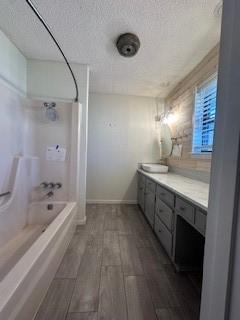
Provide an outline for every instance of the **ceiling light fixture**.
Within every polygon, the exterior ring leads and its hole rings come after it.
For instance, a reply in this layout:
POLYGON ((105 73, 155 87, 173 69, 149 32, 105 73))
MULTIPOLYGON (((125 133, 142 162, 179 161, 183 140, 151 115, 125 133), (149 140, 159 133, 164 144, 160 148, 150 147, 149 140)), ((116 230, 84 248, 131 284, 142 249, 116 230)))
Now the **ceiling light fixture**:
POLYGON ((130 33, 126 33, 119 36, 116 42, 116 44, 119 54, 125 57, 131 57, 135 56, 138 51, 140 47, 140 41, 138 37, 134 34, 130 33))

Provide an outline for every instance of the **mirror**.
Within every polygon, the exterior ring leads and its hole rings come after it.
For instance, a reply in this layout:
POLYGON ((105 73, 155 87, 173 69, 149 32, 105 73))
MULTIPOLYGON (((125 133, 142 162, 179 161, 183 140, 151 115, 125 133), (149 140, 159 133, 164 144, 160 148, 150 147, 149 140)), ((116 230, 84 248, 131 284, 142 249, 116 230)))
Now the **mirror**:
POLYGON ((171 138, 172 138, 171 130, 168 124, 164 123, 161 123, 160 126, 160 158, 163 159, 164 159, 170 156, 172 151, 172 142, 171 138))

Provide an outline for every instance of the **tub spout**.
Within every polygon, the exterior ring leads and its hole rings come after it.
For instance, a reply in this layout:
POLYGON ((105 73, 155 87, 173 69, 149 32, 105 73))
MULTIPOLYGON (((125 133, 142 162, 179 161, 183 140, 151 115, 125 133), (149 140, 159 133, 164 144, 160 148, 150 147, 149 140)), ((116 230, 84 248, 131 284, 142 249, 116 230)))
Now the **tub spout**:
POLYGON ((50 198, 54 196, 54 192, 53 191, 49 191, 46 195, 47 198, 50 198))

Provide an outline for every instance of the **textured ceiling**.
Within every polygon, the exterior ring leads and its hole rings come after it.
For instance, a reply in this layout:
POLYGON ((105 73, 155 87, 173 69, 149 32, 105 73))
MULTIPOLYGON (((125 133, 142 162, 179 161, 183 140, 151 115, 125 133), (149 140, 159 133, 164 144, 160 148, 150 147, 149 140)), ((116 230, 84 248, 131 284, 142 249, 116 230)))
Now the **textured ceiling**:
MULTIPOLYGON (((213 14, 219 0, 50 0, 34 0, 35 5, 48 23, 70 61, 85 64, 89 64, 91 72, 90 77, 90 91, 94 92, 128 94, 146 96, 157 96, 164 97, 210 50, 219 41, 220 27, 220 18, 213 14), (132 58, 124 58, 119 55, 114 44, 116 37, 123 32, 134 32, 140 37, 141 47, 137 55, 132 58)), ((31 58, 53 60, 62 60, 55 46, 24 0, 0 0, 0 27, 22 52, 26 57, 31 58)))

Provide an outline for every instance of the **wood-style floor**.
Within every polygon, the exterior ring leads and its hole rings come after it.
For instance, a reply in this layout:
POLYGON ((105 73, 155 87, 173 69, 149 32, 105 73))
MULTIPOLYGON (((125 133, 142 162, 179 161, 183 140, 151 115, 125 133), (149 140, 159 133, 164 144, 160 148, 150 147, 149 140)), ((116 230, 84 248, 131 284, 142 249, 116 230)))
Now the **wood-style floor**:
POLYGON ((175 273, 167 256, 137 206, 133 205, 88 205, 87 210, 87 224, 83 226, 78 226, 59 268, 43 302, 34 320, 145 320, 198 320, 200 298, 187 276, 175 273))

